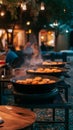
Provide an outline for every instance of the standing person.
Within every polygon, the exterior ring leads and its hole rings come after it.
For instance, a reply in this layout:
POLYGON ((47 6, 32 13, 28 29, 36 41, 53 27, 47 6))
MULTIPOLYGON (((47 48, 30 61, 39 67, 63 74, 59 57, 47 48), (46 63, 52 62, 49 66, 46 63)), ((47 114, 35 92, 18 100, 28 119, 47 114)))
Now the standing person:
POLYGON ((5 49, 6 53, 6 63, 10 65, 12 67, 16 66, 15 67, 17 66, 18 57, 16 53, 12 50, 11 49, 6 43, 5 49))
POLYGON ((47 48, 45 44, 43 43, 45 42, 41 42, 41 44, 40 48, 42 52, 45 51, 47 51, 47 48))
POLYGON ((32 57, 33 53, 33 50, 30 42, 28 41, 24 48, 24 53, 26 57, 27 58, 25 59, 30 61, 32 57))
POLYGON ((39 56, 39 48, 37 44, 38 43, 33 43, 31 47, 32 47, 33 51, 33 57, 36 58, 39 56))
POLYGON ((24 64, 25 60, 25 55, 23 51, 23 46, 19 46, 17 50, 17 48, 14 49, 14 51, 19 58, 19 59, 18 63, 20 67, 24 64))
POLYGON ((3 49, 3 45, 0 37, 0 50, 2 53, 3 49))
POLYGON ((41 64, 42 60, 40 53, 38 44, 37 43, 33 43, 32 46, 33 51, 33 55, 31 61, 31 65, 36 65, 41 64))
POLYGON ((7 39, 3 38, 2 41, 3 52, 4 50, 5 52, 5 47, 7 43, 7 39))
POLYGON ((11 50, 13 50, 18 57, 18 62, 17 60, 18 66, 18 67, 22 67, 25 62, 25 56, 23 51, 24 49, 24 45, 20 44, 19 44, 16 42, 14 42, 12 47, 11 50))

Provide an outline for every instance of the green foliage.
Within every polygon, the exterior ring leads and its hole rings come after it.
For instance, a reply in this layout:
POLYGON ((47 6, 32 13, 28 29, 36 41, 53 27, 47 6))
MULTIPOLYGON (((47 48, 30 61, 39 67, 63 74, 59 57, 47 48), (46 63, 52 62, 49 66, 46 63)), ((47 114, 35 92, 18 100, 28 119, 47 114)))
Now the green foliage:
POLYGON ((16 10, 17 4, 19 1, 20 0, 3 0, 3 4, 6 5, 8 11, 9 10, 11 13, 12 19, 17 19, 17 14, 16 10))
POLYGON ((19 0, 3 0, 4 3, 15 3, 19 2, 19 0))
MULTIPOLYGON (((38 3, 41 3, 43 1, 45 3, 46 9, 46 14, 45 14, 48 20, 49 21, 53 20, 54 22, 55 19, 65 21, 63 22, 68 22, 66 21, 72 18, 73 8, 73 0, 39 0, 38 3)), ((12 19, 17 19, 17 15, 16 8, 19 2, 21 2, 21 0, 7 0, 3 0, 4 4, 6 4, 8 9, 10 10, 12 17, 12 19)), ((37 9, 35 9, 36 11, 37 12, 38 12, 38 8, 36 7, 38 7, 37 3, 33 0, 27 0, 25 1, 30 1, 27 3, 32 3, 28 5, 31 5, 31 8, 29 9, 33 10, 33 12, 34 14, 35 12, 34 10, 33 7, 37 9), (33 3, 37 5, 33 6, 33 3)), ((32 11, 29 11, 31 12, 32 12, 32 11)), ((23 1, 25 0, 22 0, 23 1)))

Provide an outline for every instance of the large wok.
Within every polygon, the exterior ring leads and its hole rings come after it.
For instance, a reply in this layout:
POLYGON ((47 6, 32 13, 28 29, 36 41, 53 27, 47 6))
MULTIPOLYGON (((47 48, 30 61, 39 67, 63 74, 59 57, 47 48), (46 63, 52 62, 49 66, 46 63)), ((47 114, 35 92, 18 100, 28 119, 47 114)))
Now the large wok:
POLYGON ((65 75, 68 70, 64 68, 52 67, 46 68, 48 67, 40 67, 36 68, 28 69, 26 72, 29 74, 38 75, 42 75, 55 76, 59 77, 63 75, 65 75), (37 70, 40 69, 44 69, 40 71, 37 70), (49 70, 50 71, 45 71, 45 70, 49 70))
MULTIPOLYGON (((50 80, 54 80, 54 82, 52 83, 36 84, 30 84, 32 83, 28 84, 17 83, 17 80, 21 80, 29 78, 33 78, 32 79, 36 77, 32 75, 32 77, 30 74, 29 76, 17 77, 11 78, 10 80, 13 85, 14 89, 14 91, 19 92, 17 93, 28 94, 37 94, 48 93, 55 88, 56 88, 57 83, 61 81, 62 80, 58 78, 53 76, 47 76, 48 79, 49 78, 50 80)), ((46 76, 42 76, 42 78, 45 78, 46 76)))
POLYGON ((55 98, 58 98, 59 94, 59 92, 58 88, 55 88, 49 92, 45 93, 35 94, 27 94, 19 93, 15 91, 13 92, 15 101, 15 103, 20 105, 21 104, 28 104, 26 105, 31 104, 31 105, 34 104, 34 105, 37 104, 35 105, 45 103, 45 105, 48 101, 48 103, 52 103, 55 98))
POLYGON ((59 61, 44 61, 42 64, 42 65, 48 67, 46 66, 55 67, 65 67, 65 66, 67 62, 59 61))

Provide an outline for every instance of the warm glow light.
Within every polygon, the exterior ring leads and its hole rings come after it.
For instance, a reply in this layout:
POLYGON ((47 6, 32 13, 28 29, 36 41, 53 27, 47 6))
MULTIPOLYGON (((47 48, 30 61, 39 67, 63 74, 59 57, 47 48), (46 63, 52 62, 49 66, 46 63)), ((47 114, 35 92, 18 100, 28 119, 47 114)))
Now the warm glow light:
POLYGON ((8 29, 8 32, 11 33, 12 33, 12 29, 8 29))
POLYGON ((27 21, 26 25, 30 25, 30 21, 27 21))
POLYGON ((58 26, 58 23, 56 22, 53 23, 54 26, 58 26))
POLYGON ((66 11, 66 9, 64 9, 64 14, 66 11))
POLYGON ((29 35, 31 33, 31 29, 29 29, 29 35))
POLYGON ((22 10, 27 10, 27 8, 26 3, 22 3, 21 6, 22 10))
POLYGON ((54 28, 59 26, 60 24, 61 23, 56 20, 54 23, 49 24, 50 26, 54 28))
POLYGON ((0 38, 2 34, 2 30, 0 30, 0 38))
POLYGON ((0 0, 0 4, 3 4, 3 2, 4 1, 0 0))
POLYGON ((50 31, 48 31, 48 38, 47 45, 50 46, 54 47, 55 36, 54 32, 50 31))
POLYGON ((44 40, 44 36, 41 36, 41 40, 44 40))
POLYGON ((43 1, 41 4, 41 10, 45 10, 45 7, 43 1))
POLYGON ((3 34, 6 32, 4 31, 6 30, 0 29, 0 38, 2 35, 3 34))
POLYGON ((5 12, 1 11, 3 12, 0 12, 0 15, 3 16, 5 15, 5 12))

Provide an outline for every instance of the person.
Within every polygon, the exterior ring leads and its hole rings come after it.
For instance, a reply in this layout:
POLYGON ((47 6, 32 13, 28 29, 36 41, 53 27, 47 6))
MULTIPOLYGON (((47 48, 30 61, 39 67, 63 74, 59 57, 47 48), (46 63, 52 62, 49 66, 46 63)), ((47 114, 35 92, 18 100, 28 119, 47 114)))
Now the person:
POLYGON ((47 51, 47 48, 45 44, 43 43, 45 42, 41 42, 41 44, 40 48, 42 52, 45 51, 47 51))
POLYGON ((31 60, 33 54, 33 50, 31 46, 32 44, 31 45, 30 41, 28 41, 24 48, 24 54, 26 55, 26 59, 31 60))
POLYGON ((19 58, 18 63, 19 66, 21 67, 25 62, 25 55, 23 51, 23 46, 19 46, 19 49, 15 48, 14 47, 14 51, 19 58))
POLYGON ((6 55, 6 59, 5 59, 7 64, 13 68, 14 68, 18 66, 18 62, 19 58, 17 54, 12 50, 11 50, 10 46, 7 45, 9 44, 6 44, 5 49, 6 55))
POLYGON ((42 63, 42 59, 40 54, 39 47, 37 43, 33 43, 32 45, 33 53, 32 58, 30 62, 31 65, 37 65, 42 63))
POLYGON ((0 37, 0 52, 4 51, 3 50, 3 45, 0 37))
POLYGON ((31 46, 33 50, 33 56, 31 57, 37 58, 39 54, 39 48, 37 44, 38 43, 33 43, 31 46))
POLYGON ((23 51, 24 47, 22 44, 19 44, 16 42, 15 41, 11 47, 11 50, 18 56, 17 67, 17 68, 20 67, 18 68, 22 67, 25 61, 25 55, 23 51))

